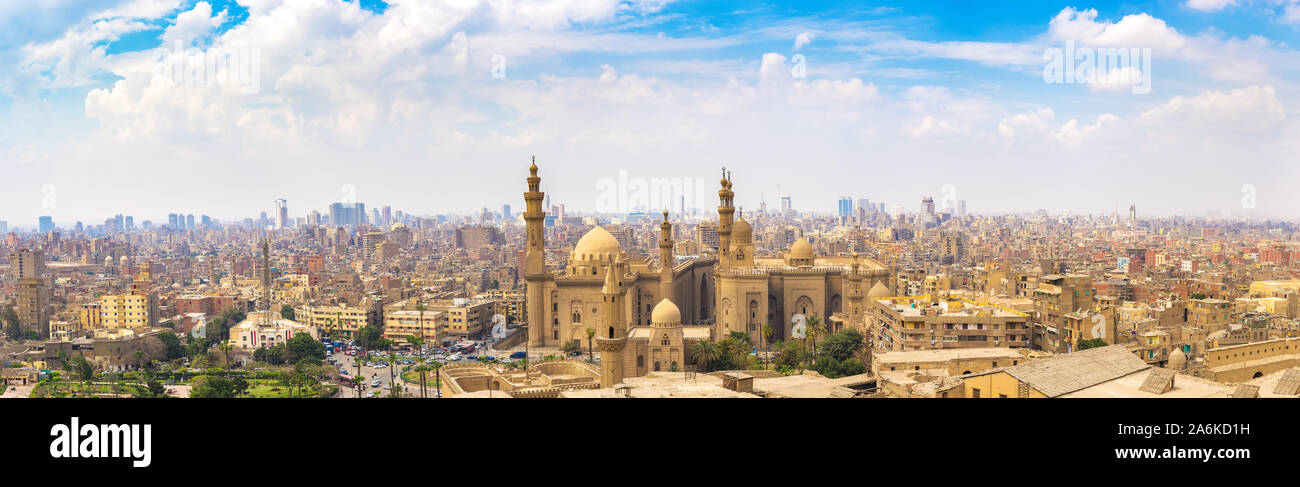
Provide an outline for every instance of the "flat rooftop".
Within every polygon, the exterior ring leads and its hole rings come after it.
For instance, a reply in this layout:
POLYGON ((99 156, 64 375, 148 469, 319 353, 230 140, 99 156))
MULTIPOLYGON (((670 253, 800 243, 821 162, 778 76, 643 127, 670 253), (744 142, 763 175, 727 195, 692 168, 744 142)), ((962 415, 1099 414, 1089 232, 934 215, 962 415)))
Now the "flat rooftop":
POLYGON ((997 347, 999 348, 977 348, 954 350, 929 350, 907 351, 893 351, 874 354, 874 358, 877 363, 944 362, 956 359, 1001 358, 1025 358, 1023 354, 1011 348, 997 347))
MULTIPOLYGON (((753 394, 736 392, 724 388, 722 379, 707 374, 697 373, 694 380, 687 380, 684 372, 650 372, 646 376, 625 378, 623 383, 631 387, 631 398, 665 398, 669 397, 704 398, 724 397, 747 398, 758 398, 753 394)), ((613 398, 622 397, 612 388, 572 390, 562 392, 559 397, 570 398, 613 398)))

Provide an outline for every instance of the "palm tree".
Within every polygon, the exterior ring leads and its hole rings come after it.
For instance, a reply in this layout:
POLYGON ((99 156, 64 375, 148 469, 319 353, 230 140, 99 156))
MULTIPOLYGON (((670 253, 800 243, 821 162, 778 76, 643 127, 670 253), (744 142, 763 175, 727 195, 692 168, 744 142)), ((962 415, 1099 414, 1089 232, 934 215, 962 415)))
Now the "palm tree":
POLYGON ((386 342, 389 354, 390 376, 390 386, 395 392, 396 384, 394 379, 395 373, 395 354, 393 348, 393 341, 386 339, 382 340, 386 342))
POLYGON ((736 358, 736 368, 741 371, 747 367, 747 357, 753 348, 746 335, 746 338, 735 337, 731 337, 734 342, 732 350, 736 358))
POLYGON ((718 344, 714 342, 706 340, 702 340, 695 343, 691 348, 690 352, 692 360, 703 365, 706 372, 708 371, 709 364, 722 356, 721 350, 718 344))
POLYGON ((588 340, 589 348, 589 362, 594 362, 594 354, 593 350, 592 345, 593 340, 596 334, 596 329, 589 327, 586 330, 586 335, 588 340))
POLYGON ((440 369, 443 364, 435 360, 429 367, 434 371, 435 375, 435 389, 437 390, 437 394, 438 398, 441 398, 440 377, 440 369))
MULTIPOLYGON (((765 356, 770 357, 770 342, 774 334, 774 328, 769 324, 765 324, 761 329, 761 334, 764 342, 765 356)), ((764 361, 764 368, 767 369, 767 363, 764 361)))
POLYGON ((227 373, 230 370, 229 353, 231 349, 231 344, 227 341, 223 341, 218 344, 218 349, 223 352, 223 356, 225 359, 227 373))
POLYGON ((424 341, 422 337, 408 337, 407 340, 414 346, 415 346, 420 353, 420 357, 417 361, 416 371, 421 372, 421 381, 419 386, 420 388, 421 397, 425 397, 426 388, 423 382, 424 377, 423 374, 423 370, 419 370, 423 365, 424 358, 422 353, 423 349, 423 343, 424 341))
POLYGON ((816 316, 809 316, 806 320, 808 338, 812 340, 813 355, 816 356, 816 337, 825 335, 827 331, 826 325, 816 316))

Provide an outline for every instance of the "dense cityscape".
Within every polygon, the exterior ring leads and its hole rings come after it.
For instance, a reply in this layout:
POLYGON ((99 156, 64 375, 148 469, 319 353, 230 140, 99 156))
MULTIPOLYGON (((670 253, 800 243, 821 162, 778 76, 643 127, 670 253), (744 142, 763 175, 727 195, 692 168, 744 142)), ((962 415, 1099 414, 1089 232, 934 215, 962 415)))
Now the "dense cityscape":
POLYGON ((1143 217, 1132 204, 1123 214, 1059 215, 1041 210, 1017 215, 968 214, 965 201, 937 202, 927 195, 913 208, 842 196, 833 215, 800 210, 785 196, 778 207, 738 212, 730 173, 723 170, 716 213, 681 207, 656 213, 574 214, 541 190, 542 172, 535 161, 519 179, 524 199, 473 215, 423 214, 354 202, 295 212, 283 198, 256 218, 232 223, 174 213, 158 224, 117 215, 101 224, 55 227, 43 216, 38 230, 7 232, 4 242, 3 318, 6 397, 846 397, 1294 397, 1300 353, 1300 248, 1293 223, 1224 217, 1143 217))
POLYGON ((1300 432, 1288 399, 1300 398, 1300 16, 1300 0, 874 1, 594 0, 0 0, 0 410, 0 479, 87 474, 105 478, 340 481, 347 475, 403 482, 622 481, 669 462, 733 482, 774 482, 773 473, 845 473, 875 481, 883 475, 1050 478, 1127 469, 1183 478, 1293 461, 1288 445, 1300 432))

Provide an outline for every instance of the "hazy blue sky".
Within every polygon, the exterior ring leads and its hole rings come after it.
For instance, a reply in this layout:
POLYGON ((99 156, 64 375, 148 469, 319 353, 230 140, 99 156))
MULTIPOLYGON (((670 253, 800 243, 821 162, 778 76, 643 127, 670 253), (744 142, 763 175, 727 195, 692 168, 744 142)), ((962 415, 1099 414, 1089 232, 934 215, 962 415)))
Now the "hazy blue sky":
POLYGON ((702 179, 714 193, 721 165, 733 170, 738 205, 756 209, 761 195, 773 207, 787 193, 797 208, 830 212, 842 194, 917 210, 922 195, 966 200, 972 213, 1047 210, 1097 214, 1134 201, 1142 214, 1203 214, 1206 210, 1300 217, 1297 156, 1300 152, 1300 0, 1178 0, 1060 3, 1042 1, 828 2, 696 2, 664 0, 434 1, 251 0, 55 0, 0 3, 0 220, 29 227, 44 213, 61 223, 98 223, 118 212, 157 222, 175 211, 232 219, 270 211, 276 198, 287 198, 293 217, 352 195, 372 208, 386 204, 416 214, 474 211, 507 203, 519 211, 529 157, 536 154, 551 200, 579 211, 597 209, 602 177, 702 179), (1150 49, 1150 63, 1100 68, 1093 83, 1048 82, 1044 74, 1052 49, 1084 48, 1150 49), (224 83, 211 74, 215 59, 237 60, 224 83), (1242 210, 1245 185, 1253 187, 1257 208, 1242 210))

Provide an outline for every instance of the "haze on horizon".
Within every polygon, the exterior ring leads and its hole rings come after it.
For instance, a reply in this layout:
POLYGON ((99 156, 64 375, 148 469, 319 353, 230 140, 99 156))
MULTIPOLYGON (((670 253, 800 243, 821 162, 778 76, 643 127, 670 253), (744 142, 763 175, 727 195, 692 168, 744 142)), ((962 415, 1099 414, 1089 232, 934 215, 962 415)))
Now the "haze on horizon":
POLYGON ((728 3, 661 0, 435 1, 251 0, 67 0, 0 6, 0 190, 0 218, 13 227, 33 227, 39 215, 51 215, 59 225, 96 224, 118 213, 157 223, 173 212, 206 214, 226 222, 256 216, 284 197, 294 218, 352 196, 372 209, 387 205, 413 214, 474 213, 508 204, 520 212, 529 157, 536 155, 545 192, 574 212, 596 211, 599 180, 619 176, 704 180, 713 194, 723 165, 734 173, 737 206, 774 208, 788 194, 797 209, 832 213, 841 195, 916 211, 923 196, 942 197, 948 184, 976 215, 1047 211, 1097 215, 1136 204, 1140 215, 1204 216, 1208 211, 1264 217, 1300 218, 1297 165, 1300 137, 1300 11, 1298 0, 1263 2, 1064 3, 1008 1, 994 9, 957 2, 901 6, 842 2, 761 6, 741 11, 728 3), (1151 48, 1150 94, 1133 94, 1127 85, 1046 83, 1044 53, 1068 42, 1085 47, 1151 48), (159 50, 179 43, 194 55, 257 51, 256 92, 231 83, 180 82, 159 74, 159 50), (1245 186, 1254 187, 1256 208, 1242 206, 1245 186))

